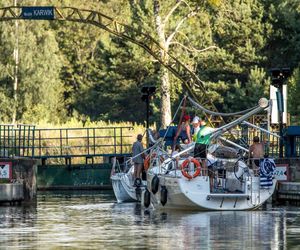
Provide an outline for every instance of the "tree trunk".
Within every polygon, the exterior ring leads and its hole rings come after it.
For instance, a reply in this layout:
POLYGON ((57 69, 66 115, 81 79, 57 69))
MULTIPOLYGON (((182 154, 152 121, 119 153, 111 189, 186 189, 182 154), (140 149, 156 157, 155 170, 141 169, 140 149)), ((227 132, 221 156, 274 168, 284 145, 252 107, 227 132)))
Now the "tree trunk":
MULTIPOLYGON (((14 108, 12 116, 12 124, 15 124, 16 122, 17 117, 18 101, 18 97, 17 93, 18 89, 18 76, 19 58, 19 33, 18 35, 19 29, 19 24, 17 19, 15 22, 15 38, 14 57, 14 64, 15 62, 14 69, 14 79, 13 92, 14 104, 14 108)), ((18 1, 16 0, 14 0, 14 6, 16 6, 18 5, 18 1)))
POLYGON ((162 79, 160 91, 161 93, 161 105, 160 109, 161 113, 161 124, 162 128, 166 128, 171 122, 171 112, 170 93, 170 92, 169 71, 165 68, 163 68, 162 70, 161 81, 162 79))
MULTIPOLYGON (((167 69, 162 67, 161 72, 161 85, 160 89, 161 99, 161 105, 160 109, 161 115, 161 126, 162 128, 166 128, 171 122, 171 113, 170 92, 170 88, 169 73, 167 69)), ((164 63, 168 63, 168 58, 165 52, 166 51, 168 51, 168 47, 165 34, 165 29, 164 25, 161 20, 161 17, 159 13, 160 9, 160 1, 158 0, 153 0, 154 12, 156 29, 159 39, 160 45, 165 49, 160 52, 161 59, 164 63)))

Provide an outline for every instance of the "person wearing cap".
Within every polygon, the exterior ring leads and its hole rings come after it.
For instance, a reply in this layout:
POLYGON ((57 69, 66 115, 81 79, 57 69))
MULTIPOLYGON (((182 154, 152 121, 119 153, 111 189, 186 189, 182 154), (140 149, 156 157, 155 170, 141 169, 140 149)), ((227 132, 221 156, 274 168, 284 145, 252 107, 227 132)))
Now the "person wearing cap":
POLYGON ((175 145, 178 138, 181 138, 182 142, 186 144, 188 144, 192 142, 191 135, 190 120, 190 116, 188 115, 184 115, 183 118, 182 122, 179 126, 177 130, 176 134, 174 138, 174 144, 172 145, 175 145))
POLYGON ((144 150, 142 142, 143 135, 139 134, 137 136, 137 141, 133 143, 132 150, 132 160, 134 164, 134 174, 135 182, 136 184, 136 180, 141 178, 141 174, 142 172, 145 155, 143 152, 144 150))
POLYGON ((193 142, 194 141, 196 141, 197 135, 198 131, 199 133, 200 127, 200 118, 197 116, 195 116, 192 121, 193 130, 192 135, 193 142))

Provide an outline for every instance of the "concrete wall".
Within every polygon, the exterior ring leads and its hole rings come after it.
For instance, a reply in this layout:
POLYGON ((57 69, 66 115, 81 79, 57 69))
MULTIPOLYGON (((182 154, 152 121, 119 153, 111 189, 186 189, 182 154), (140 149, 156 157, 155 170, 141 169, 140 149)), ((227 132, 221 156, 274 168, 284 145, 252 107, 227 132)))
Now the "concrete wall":
POLYGON ((278 164, 287 164, 289 167, 289 171, 290 179, 289 181, 295 182, 299 182, 300 180, 300 158, 283 158, 281 159, 275 159, 275 163, 278 164))
POLYGON ((6 202, 23 201, 24 199, 24 189, 23 184, 19 183, 9 183, 5 184, 3 183, 1 184, 0 185, 0 202, 6 202))
POLYGON ((38 166, 37 185, 39 190, 60 190, 64 189, 68 190, 73 189, 112 189, 110 178, 110 176, 112 165, 108 163, 104 163, 102 164, 81 164, 66 166, 68 165, 50 165, 38 166))
POLYGON ((0 162, 11 162, 12 164, 12 177, 11 182, 15 184, 21 184, 23 185, 24 195, 24 200, 26 201, 30 201, 36 199, 37 185, 36 177, 37 173, 37 167, 39 163, 39 160, 37 160, 26 158, 0 158, 0 162))

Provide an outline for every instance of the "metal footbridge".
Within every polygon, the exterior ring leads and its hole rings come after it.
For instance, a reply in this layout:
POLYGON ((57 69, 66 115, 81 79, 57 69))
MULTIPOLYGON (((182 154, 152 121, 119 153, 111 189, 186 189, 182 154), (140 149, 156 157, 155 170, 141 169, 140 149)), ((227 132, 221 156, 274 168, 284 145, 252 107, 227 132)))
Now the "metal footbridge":
POLYGON ((57 163, 69 165, 76 163, 93 164, 106 161, 102 158, 109 158, 114 156, 119 157, 126 157, 131 155, 131 149, 134 131, 132 127, 102 127, 80 128, 53 128, 49 129, 37 128, 33 125, 26 125, 20 124, 15 126, 9 125, 0 125, 0 157, 26 157, 40 159, 42 160, 42 165, 46 165, 46 162, 51 163, 57 163))

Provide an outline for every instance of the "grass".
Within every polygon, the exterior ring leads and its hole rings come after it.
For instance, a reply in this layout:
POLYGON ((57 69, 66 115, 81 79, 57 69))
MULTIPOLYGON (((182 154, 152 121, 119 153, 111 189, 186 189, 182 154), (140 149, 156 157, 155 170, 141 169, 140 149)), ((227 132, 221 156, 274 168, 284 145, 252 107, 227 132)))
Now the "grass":
MULTIPOLYGON (((91 122, 89 121, 84 124, 74 119, 67 123, 62 125, 57 125, 46 123, 41 123, 37 124, 35 134, 35 151, 34 155, 46 156, 57 155, 84 155, 124 153, 131 153, 131 145, 136 139, 136 134, 144 134, 145 129, 143 125, 126 122, 116 123, 99 121, 101 122, 91 122)), ((51 158, 49 163, 56 164, 64 164, 65 160, 64 158, 51 158)), ((85 163, 85 157, 78 157, 73 159, 72 158, 72 163, 85 163)))

